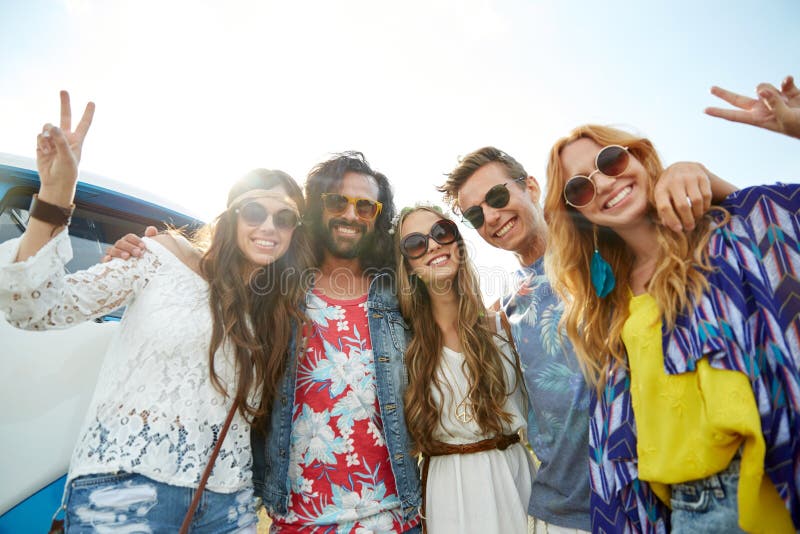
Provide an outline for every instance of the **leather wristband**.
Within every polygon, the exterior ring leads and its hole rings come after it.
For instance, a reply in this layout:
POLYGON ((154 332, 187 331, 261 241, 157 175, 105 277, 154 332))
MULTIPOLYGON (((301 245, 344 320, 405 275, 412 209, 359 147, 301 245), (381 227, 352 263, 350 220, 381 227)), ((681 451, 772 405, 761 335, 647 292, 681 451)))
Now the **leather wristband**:
POLYGON ((33 202, 29 211, 29 216, 46 223, 51 224, 57 227, 64 226, 69 226, 75 205, 71 203, 70 207, 66 208, 43 201, 38 198, 38 194, 33 194, 33 202))

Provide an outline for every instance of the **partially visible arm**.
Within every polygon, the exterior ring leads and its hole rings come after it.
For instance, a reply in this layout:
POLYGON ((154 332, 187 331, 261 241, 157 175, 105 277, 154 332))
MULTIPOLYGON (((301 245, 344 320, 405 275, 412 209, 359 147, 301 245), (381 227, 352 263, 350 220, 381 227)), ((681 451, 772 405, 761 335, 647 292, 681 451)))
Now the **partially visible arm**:
POLYGON ((712 204, 719 204, 729 196, 729 195, 738 190, 738 187, 724 180, 704 167, 710 179, 712 194, 712 198, 711 200, 712 204))
MULTIPOLYGON (((95 108, 94 103, 88 102, 81 120, 74 131, 71 130, 71 111, 69 95, 66 91, 60 91, 61 109, 60 127, 56 127, 51 124, 46 124, 37 138, 37 165, 41 184, 38 199, 61 208, 68 208, 72 206, 78 174, 78 166, 81 155, 82 145, 92 121, 95 108)), ((16 261, 23 261, 32 256, 64 228, 32 217, 21 240, 16 261)))
POLYGON ((657 210, 662 224, 677 232, 694 230, 695 221, 700 218, 709 210, 712 203, 718 204, 738 188, 717 176, 700 163, 688 162, 678 162, 669 166, 659 178, 654 189, 654 196, 657 210))
POLYGON ((126 262, 121 260, 95 266, 66 276, 63 267, 73 256, 68 234, 62 232, 49 241, 34 255, 22 262, 14 262, 15 252, 22 239, 8 241, 0 246, 0 309, 4 312, 9 323, 19 328, 36 330, 66 328, 107 314, 129 303, 137 292, 146 285, 158 268, 159 262, 155 254, 147 254, 142 258, 126 262))

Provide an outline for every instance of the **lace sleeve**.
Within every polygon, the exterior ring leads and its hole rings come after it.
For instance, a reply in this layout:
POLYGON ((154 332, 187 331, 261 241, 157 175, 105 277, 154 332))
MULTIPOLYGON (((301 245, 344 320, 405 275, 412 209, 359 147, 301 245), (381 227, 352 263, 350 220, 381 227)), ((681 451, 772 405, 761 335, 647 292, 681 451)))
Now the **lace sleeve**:
POLYGON ((130 260, 116 259, 73 274, 65 274, 64 266, 72 257, 72 249, 67 232, 61 232, 28 260, 14 263, 19 245, 19 239, 0 244, 0 307, 9 323, 18 328, 36 330, 67 328, 78 323, 100 317, 130 302, 134 295, 144 287, 160 265, 157 255, 147 251, 143 257, 130 260))

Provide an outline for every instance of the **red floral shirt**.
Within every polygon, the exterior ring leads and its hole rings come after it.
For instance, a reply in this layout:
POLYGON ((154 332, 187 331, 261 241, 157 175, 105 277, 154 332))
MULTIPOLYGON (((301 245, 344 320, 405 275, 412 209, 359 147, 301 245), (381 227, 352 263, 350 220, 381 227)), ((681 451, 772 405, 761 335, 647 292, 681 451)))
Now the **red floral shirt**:
POLYGON ((401 507, 385 441, 376 390, 375 372, 366 311, 367 297, 346 301, 334 300, 315 292, 307 297, 307 313, 312 322, 306 351, 299 360, 292 430, 289 478, 291 489, 288 515, 273 518, 273 532, 334 533, 400 533, 414 525, 403 525, 401 507))

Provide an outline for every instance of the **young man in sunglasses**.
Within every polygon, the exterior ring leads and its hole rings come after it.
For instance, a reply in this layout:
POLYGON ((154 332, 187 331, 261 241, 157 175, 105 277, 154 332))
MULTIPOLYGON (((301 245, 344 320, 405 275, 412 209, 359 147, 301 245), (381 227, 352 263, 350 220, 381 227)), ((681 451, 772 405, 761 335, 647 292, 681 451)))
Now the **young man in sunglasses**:
MULTIPOLYGON (((515 288, 497 303, 507 314, 521 359, 529 398, 528 434, 531 445, 541 464, 533 483, 529 508, 529 533, 591 531, 589 507, 590 496, 588 452, 589 414, 589 390, 566 335, 559 335, 558 326, 563 307, 551 288, 542 266, 547 242, 545 215, 539 202, 541 191, 538 183, 513 157, 494 147, 486 147, 467 154, 439 189, 467 226, 473 227, 488 244, 515 253, 522 267, 515 275, 515 288)), ((655 192, 662 222, 677 231, 694 228, 694 220, 708 209, 712 196, 712 183, 720 198, 731 188, 698 164, 682 163, 669 168, 662 177, 655 192)))
MULTIPOLYGON (((256 492, 266 506, 276 532, 315 532, 344 531, 419 532, 420 482, 416 459, 411 454, 403 407, 405 375, 404 356, 409 331, 400 314, 396 293, 393 239, 389 232, 395 214, 393 195, 387 177, 371 168, 361 153, 348 152, 321 163, 311 170, 306 183, 306 210, 303 224, 311 235, 318 267, 313 288, 306 297, 307 323, 297 328, 287 353, 287 370, 273 406, 267 433, 252 432, 253 480, 256 492)), ((117 242, 108 253, 118 258, 137 254, 141 241, 130 235, 117 242)))

